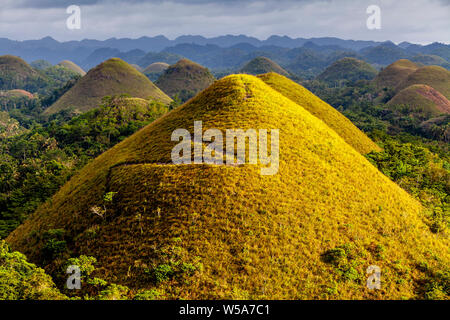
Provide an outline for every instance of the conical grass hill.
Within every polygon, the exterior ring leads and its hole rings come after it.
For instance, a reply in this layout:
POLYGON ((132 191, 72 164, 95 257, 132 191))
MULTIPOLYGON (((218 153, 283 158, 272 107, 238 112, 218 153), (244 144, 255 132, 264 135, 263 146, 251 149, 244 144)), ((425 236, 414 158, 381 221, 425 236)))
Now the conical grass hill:
POLYGON ((337 133, 351 146, 361 153, 366 154, 372 151, 380 151, 381 149, 349 120, 334 108, 319 98, 302 86, 276 73, 270 73, 258 76, 258 77, 271 87, 307 110, 312 114, 326 123, 332 129, 337 133))
POLYGON ((175 64, 166 69, 164 73, 159 77, 155 84, 168 95, 173 98, 177 95, 183 103, 212 84, 215 80, 215 79, 208 69, 187 59, 181 59, 175 64))
POLYGON ((68 60, 63 60, 65 61, 61 61, 58 65, 66 68, 82 76, 84 76, 86 73, 83 69, 73 62, 68 60))
POLYGON ((164 72, 164 71, 168 69, 170 65, 166 63, 162 62, 157 62, 151 64, 145 68, 142 72, 152 81, 156 81, 164 72))
POLYGON ((411 74, 416 71, 419 67, 414 63, 409 60, 405 59, 401 59, 388 66, 379 73, 374 80, 375 85, 379 88, 394 88, 396 87, 411 74))
POLYGON ((43 113, 49 115, 62 111, 71 109, 85 112, 98 106, 104 96, 109 96, 127 94, 133 97, 156 100, 168 104, 172 100, 158 88, 140 72, 127 63, 117 58, 111 58, 92 69, 83 77, 67 92, 43 113))
POLYGON ((279 65, 275 62, 268 58, 264 57, 257 57, 246 64, 239 72, 247 74, 256 75, 263 74, 273 72, 280 74, 284 76, 289 76, 289 73, 285 70, 279 65))
POLYGON ((397 94, 388 102, 387 106, 407 106, 411 113, 409 114, 419 114, 429 119, 429 118, 443 114, 450 114, 450 101, 438 91, 428 85, 416 84, 408 87, 402 90, 397 94))
POLYGON ((22 59, 18 57, 10 55, 4 55, 0 57, 0 90, 6 90, 21 89, 29 91, 34 92, 44 85, 43 82, 47 78, 29 65, 22 59))
POLYGON ((422 207, 403 190, 382 174, 322 121, 254 76, 246 75, 232 75, 219 80, 187 103, 160 118, 92 161, 76 175, 53 197, 7 238, 13 250, 19 250, 54 274, 65 275, 64 264, 67 258, 81 255, 94 256, 98 261, 94 276, 129 286, 133 290, 156 290, 160 299, 211 299, 215 298, 256 299, 385 299, 416 298, 428 286, 445 276, 442 270, 449 265, 448 240, 444 235, 432 233, 424 221, 422 207), (194 121, 203 121, 203 129, 279 129, 279 170, 277 175, 260 175, 260 165, 248 164, 236 166, 197 164, 173 165, 171 159, 171 149, 179 142, 171 142, 174 129, 184 128, 192 134, 194 121), (48 237, 44 236, 49 229, 62 229, 67 246, 55 260, 45 260, 43 248, 48 248, 48 237), (371 265, 381 268, 381 290, 371 290, 366 287, 366 271, 371 265))
POLYGON ((338 84, 342 81, 347 81, 353 83, 359 80, 372 80, 378 73, 376 69, 366 62, 355 58, 349 57, 345 57, 335 62, 325 69, 316 79, 322 81, 332 84, 338 84))
POLYGON ((144 74, 155 73, 161 73, 165 71, 170 65, 166 63, 162 62, 155 62, 157 63, 153 63, 145 68, 143 71, 144 74))
POLYGON ((448 99, 450 100, 450 71, 442 67, 438 66, 426 66, 418 69, 412 73, 396 87, 397 92, 408 87, 412 85, 419 84, 427 85, 433 88, 438 91, 448 99))

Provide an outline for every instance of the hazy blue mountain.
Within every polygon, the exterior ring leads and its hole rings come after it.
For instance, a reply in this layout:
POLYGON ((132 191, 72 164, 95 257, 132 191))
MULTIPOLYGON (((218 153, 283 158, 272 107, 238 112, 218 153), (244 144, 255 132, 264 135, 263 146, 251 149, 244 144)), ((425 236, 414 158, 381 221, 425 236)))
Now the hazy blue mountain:
POLYGON ((413 55, 400 47, 389 41, 388 41, 379 45, 372 47, 361 49, 360 53, 364 59, 366 61, 373 64, 384 65, 388 65, 400 59, 408 59, 413 55))
POLYGON ((117 49, 109 48, 99 48, 94 51, 79 64, 84 70, 88 70, 104 61, 114 57, 118 57, 121 53, 121 51, 117 49))
POLYGON ((291 38, 287 36, 272 36, 265 40, 261 40, 243 35, 227 35, 211 38, 195 35, 185 35, 172 40, 163 36, 143 37, 137 39, 123 38, 112 38, 105 40, 88 40, 60 42, 50 37, 34 40, 17 41, 4 38, 0 38, 0 55, 10 54, 20 57, 29 63, 38 60, 45 60, 52 64, 56 64, 63 60, 70 60, 87 70, 107 59, 113 57, 118 57, 132 64, 136 64, 143 68, 154 62, 164 62, 170 64, 174 64, 183 57, 187 58, 213 70, 237 70, 250 60, 259 56, 265 56, 276 62, 289 71, 306 75, 316 74, 332 63, 344 57, 354 57, 370 63, 378 68, 385 66, 399 59, 410 58, 420 55, 430 55, 442 58, 450 63, 450 45, 435 43, 424 46, 407 42, 403 42, 397 45, 391 42, 385 42, 346 40, 331 37, 313 38, 291 38))

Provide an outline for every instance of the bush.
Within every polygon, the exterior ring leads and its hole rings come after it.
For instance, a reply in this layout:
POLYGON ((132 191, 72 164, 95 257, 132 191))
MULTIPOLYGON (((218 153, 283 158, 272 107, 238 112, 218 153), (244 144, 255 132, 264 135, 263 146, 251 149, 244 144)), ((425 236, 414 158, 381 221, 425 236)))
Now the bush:
POLYGON ((0 300, 20 300, 25 299, 29 300, 48 299, 66 299, 67 297, 60 293, 53 282, 50 276, 46 274, 43 269, 37 267, 33 264, 29 263, 24 255, 18 252, 12 252, 5 241, 0 241, 0 300))

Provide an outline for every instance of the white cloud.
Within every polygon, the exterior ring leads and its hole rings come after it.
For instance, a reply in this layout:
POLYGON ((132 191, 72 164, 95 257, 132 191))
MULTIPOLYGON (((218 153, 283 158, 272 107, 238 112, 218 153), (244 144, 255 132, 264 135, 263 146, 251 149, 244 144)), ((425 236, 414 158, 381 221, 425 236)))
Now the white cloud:
MULTIPOLYGON (((5 3, 0 10, 0 37, 7 37, 15 39, 26 39, 39 38, 49 35, 63 41, 75 39, 91 38, 102 39, 113 37, 129 37, 152 36, 162 34, 172 38, 185 34, 197 34, 207 36, 214 36, 226 34, 243 34, 263 38, 276 34, 307 38, 314 37, 333 36, 348 39, 407 41, 419 43, 440 42, 450 42, 450 6, 448 0, 405 0, 401 1, 385 0, 365 0, 361 1, 339 0, 297 1, 292 0, 210 1, 206 0, 146 1, 135 0, 131 1, 119 0, 109 1, 83 0, 78 2, 82 9, 82 30, 69 30, 65 28, 65 21, 68 17, 63 6, 53 7, 50 0, 40 0, 34 1, 31 9, 29 0, 14 1, 4 0, 5 3), (366 25, 366 9, 371 3, 381 6, 382 22, 382 30, 367 30, 366 25)), ((77 0, 63 2, 65 4, 77 4, 77 0)))

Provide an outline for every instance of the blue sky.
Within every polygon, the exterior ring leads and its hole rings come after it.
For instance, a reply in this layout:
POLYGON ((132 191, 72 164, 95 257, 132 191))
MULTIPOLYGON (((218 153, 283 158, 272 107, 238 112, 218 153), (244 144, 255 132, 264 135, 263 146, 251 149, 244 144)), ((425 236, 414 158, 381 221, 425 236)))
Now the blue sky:
POLYGON ((208 37, 227 34, 243 34, 263 39, 273 34, 307 38, 314 37, 332 36, 347 39, 370 40, 391 40, 395 42, 407 41, 426 44, 436 41, 450 43, 450 0, 316 0, 250 0, 246 1, 230 0, 226 1, 198 0, 155 0, 151 1, 137 0, 62 0, 58 1, 44 0, 1 0, 0 15, 0 36, 20 40, 41 38, 49 35, 60 41, 77 40, 86 38, 99 39, 129 37, 164 35, 171 39, 184 34, 202 35, 208 37), (81 9, 81 30, 69 30, 66 26, 67 13, 66 8, 70 5, 79 5, 81 9), (381 30, 368 30, 366 26, 367 15, 366 8, 370 5, 378 5, 381 10, 381 30))

